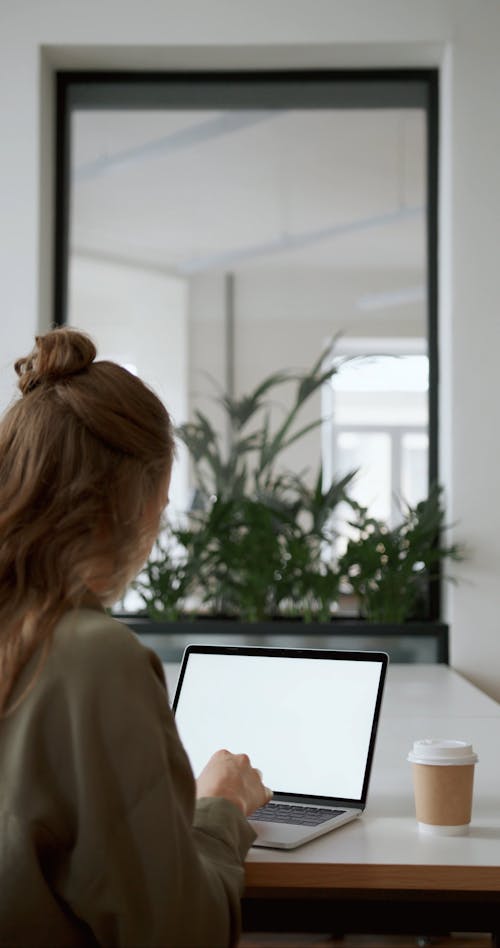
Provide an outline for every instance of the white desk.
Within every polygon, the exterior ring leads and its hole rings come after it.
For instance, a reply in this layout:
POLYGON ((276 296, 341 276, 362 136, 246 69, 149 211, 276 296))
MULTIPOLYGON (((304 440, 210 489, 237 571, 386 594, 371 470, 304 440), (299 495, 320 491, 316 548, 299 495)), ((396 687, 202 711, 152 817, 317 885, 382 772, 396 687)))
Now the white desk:
MULTIPOLYGON (((243 904, 244 928, 256 930, 296 930, 352 932, 404 932, 487 931, 500 936, 500 706, 445 665, 391 665, 388 673, 366 811, 362 818, 290 852, 252 848, 247 859, 247 887, 243 904), (480 757, 475 776, 473 819, 468 837, 428 837, 419 835, 414 815, 411 769, 405 758, 415 738, 435 736, 469 739, 480 757)), ((165 666, 172 696, 179 667, 165 666)))

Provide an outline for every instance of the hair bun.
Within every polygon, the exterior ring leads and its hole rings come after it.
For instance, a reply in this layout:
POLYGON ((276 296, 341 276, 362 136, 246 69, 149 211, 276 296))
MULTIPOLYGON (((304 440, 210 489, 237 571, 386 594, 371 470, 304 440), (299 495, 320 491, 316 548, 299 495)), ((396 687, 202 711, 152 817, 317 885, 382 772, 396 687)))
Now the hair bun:
POLYGON ((19 359, 15 364, 15 370, 19 377, 18 385, 22 393, 26 394, 42 384, 54 384, 83 371, 92 363, 96 355, 96 348, 90 337, 83 333, 65 327, 61 327, 36 338, 36 345, 32 352, 26 357, 19 359))

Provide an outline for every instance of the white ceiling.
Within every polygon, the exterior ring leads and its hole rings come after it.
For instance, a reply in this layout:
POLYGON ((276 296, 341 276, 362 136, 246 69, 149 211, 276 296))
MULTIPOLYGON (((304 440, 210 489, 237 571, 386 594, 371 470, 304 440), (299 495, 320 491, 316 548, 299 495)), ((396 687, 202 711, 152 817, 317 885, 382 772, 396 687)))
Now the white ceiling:
POLYGON ((72 116, 71 247, 76 252, 122 260, 178 273, 270 268, 295 268, 402 272, 406 287, 409 272, 415 275, 414 286, 425 281, 425 115, 419 110, 378 110, 294 111, 263 112, 79 111, 72 116))

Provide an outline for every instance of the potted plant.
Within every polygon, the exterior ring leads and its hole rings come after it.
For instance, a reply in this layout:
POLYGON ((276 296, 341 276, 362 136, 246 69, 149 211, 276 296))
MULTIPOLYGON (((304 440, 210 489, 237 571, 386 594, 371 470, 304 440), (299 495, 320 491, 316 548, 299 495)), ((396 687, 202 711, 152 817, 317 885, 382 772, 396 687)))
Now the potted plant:
POLYGON ((282 452, 321 424, 321 418, 302 426, 297 422, 302 407, 339 368, 338 361, 325 368, 325 350, 308 373, 281 372, 270 375, 249 395, 236 400, 224 394, 217 399, 228 417, 230 434, 228 451, 224 453, 219 437, 206 415, 198 411, 194 421, 181 426, 177 433, 190 452, 196 484, 196 501, 182 526, 168 526, 135 586, 152 618, 174 618, 189 611, 189 601, 195 602, 197 612, 256 622, 289 615, 328 620, 338 598, 340 575, 335 565, 325 555, 325 545, 332 546, 331 518, 337 503, 347 500, 347 488, 355 471, 324 488, 321 467, 311 487, 306 472, 293 474, 279 467, 282 452), (292 404, 275 430, 271 428, 269 407, 265 399, 271 391, 286 382, 295 386, 292 404))
MULTIPOLYGON (((348 497, 354 471, 325 487, 321 467, 311 484, 307 471, 292 474, 280 463, 284 450, 321 424, 322 418, 301 426, 299 417, 302 407, 343 364, 338 361, 325 365, 326 350, 308 373, 279 372, 266 377, 251 394, 238 399, 223 395, 217 398, 229 421, 229 445, 225 452, 218 434, 207 416, 198 410, 193 421, 179 427, 178 436, 188 448, 196 482, 195 503, 181 524, 167 526, 135 585, 150 623, 170 633, 188 621, 195 621, 196 633, 207 627, 218 634, 258 628, 259 634, 333 632, 342 636, 401 633, 401 624, 411 622, 420 635, 429 634, 427 601, 430 582, 436 582, 441 562, 460 557, 459 547, 442 543, 444 523, 440 489, 433 486, 427 498, 414 508, 403 506, 401 523, 393 529, 369 516, 368 511, 348 497), (352 513, 349 538, 342 556, 334 556, 333 514, 340 501, 351 505, 352 513), (268 395, 286 382, 295 386, 292 404, 275 429, 271 425, 268 395), (342 618, 342 598, 348 593, 358 604, 358 620, 342 618)), ((446 627, 438 623, 430 634, 440 635, 439 658, 447 659, 446 627)), ((140 629, 141 619, 130 624, 140 629)))

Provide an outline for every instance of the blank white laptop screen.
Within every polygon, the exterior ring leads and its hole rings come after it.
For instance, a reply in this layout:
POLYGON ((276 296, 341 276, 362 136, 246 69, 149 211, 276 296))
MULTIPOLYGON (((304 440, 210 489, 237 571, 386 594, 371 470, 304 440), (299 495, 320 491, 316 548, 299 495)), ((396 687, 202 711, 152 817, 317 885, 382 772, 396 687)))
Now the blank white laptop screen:
POLYGON ((253 765, 263 772, 264 783, 275 791, 356 800, 361 799, 382 669, 382 662, 372 661, 293 658, 278 656, 193 653, 189 656, 176 707, 176 723, 196 777, 216 750, 224 748, 234 753, 248 753, 253 765))

